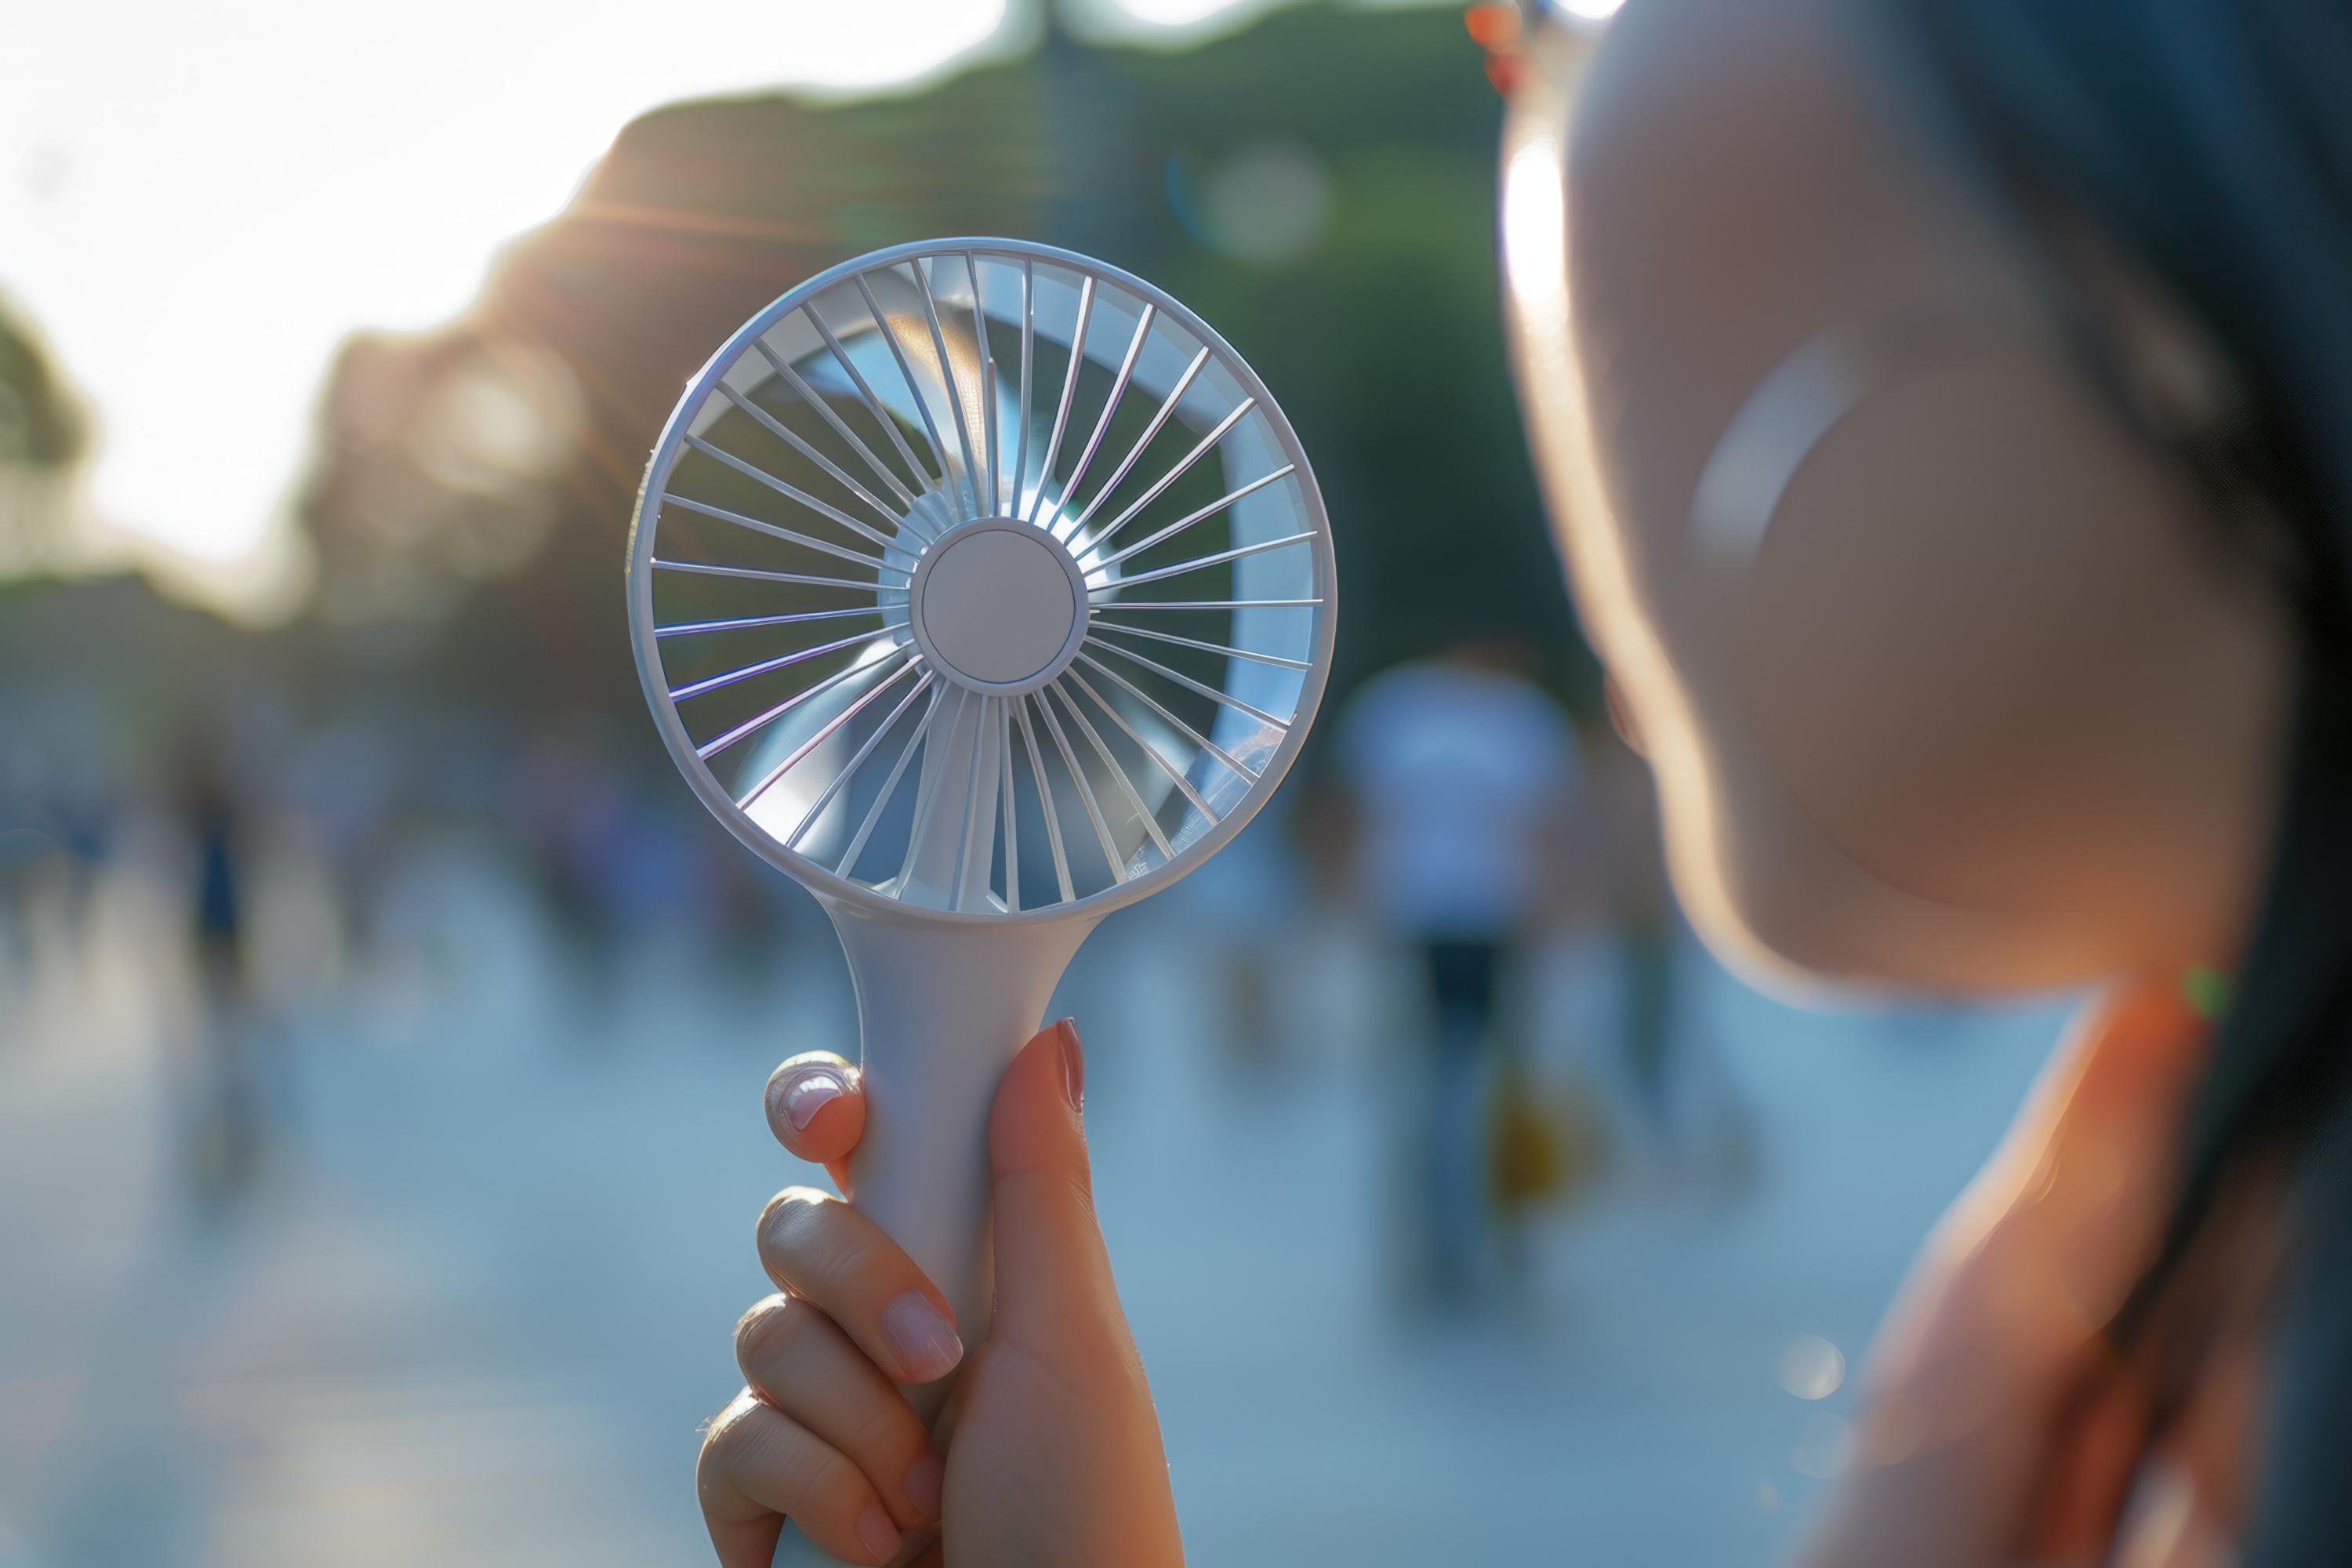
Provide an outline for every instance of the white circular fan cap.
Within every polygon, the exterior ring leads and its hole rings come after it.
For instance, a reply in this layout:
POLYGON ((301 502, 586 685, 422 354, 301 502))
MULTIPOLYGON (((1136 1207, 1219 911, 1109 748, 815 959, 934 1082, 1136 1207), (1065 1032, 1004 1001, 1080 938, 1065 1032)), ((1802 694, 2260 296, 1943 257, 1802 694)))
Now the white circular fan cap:
POLYGON ((943 537, 919 560, 910 584, 910 629, 918 645, 944 677, 972 689, 1005 696, 1041 688, 1066 668, 1083 640, 1087 589, 1076 558, 1052 532, 1014 518, 993 517, 963 523, 943 537))

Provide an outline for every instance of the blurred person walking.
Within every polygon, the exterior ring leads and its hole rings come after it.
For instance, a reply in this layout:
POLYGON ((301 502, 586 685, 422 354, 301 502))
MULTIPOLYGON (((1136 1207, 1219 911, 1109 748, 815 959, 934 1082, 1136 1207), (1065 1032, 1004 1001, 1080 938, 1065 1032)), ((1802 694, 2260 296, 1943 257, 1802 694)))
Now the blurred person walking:
POLYGON ((1297 838, 1297 813, 1286 808, 1286 796, 1276 795, 1259 819, 1265 830, 1242 836, 1176 886, 1168 912, 1184 921, 1184 941, 1197 948, 1216 977, 1214 1036, 1237 1083, 1262 1087, 1274 1073, 1298 1068, 1303 1041, 1282 1010, 1284 981, 1305 958, 1312 877, 1297 838))
POLYGON ((1525 650, 1500 641, 1475 641, 1376 677, 1353 698, 1339 731, 1339 762, 1356 810, 1355 879, 1370 912, 1392 941, 1413 954, 1433 1016, 1402 1174, 1414 1211, 1415 1226, 1404 1238, 1412 1286, 1436 1305, 1471 1301, 1491 1278, 1515 1275, 1520 1258, 1517 1217, 1533 1185, 1523 1174, 1548 1163, 1524 1152, 1544 1137, 1523 1098, 1524 1071, 1497 1020, 1497 1000, 1537 921, 1581 779, 1577 744, 1566 715, 1528 677, 1525 650))
POLYGON ((264 1072, 250 987, 247 812, 219 762, 205 756, 192 763, 184 776, 181 811, 194 864, 189 912, 198 1007, 191 1027, 189 1121, 184 1132, 188 1181, 198 1200, 218 1206, 235 1201, 248 1189, 259 1172, 267 1133, 264 1072))

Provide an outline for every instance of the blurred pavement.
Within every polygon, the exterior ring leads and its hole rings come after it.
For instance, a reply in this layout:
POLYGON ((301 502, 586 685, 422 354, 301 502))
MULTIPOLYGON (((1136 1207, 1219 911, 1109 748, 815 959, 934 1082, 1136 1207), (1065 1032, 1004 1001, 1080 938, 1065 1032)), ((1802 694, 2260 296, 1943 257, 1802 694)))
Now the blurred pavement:
MULTIPOLYGON (((691 1564, 706 1560, 690 1479, 698 1422, 732 1392, 731 1323, 762 1290, 751 1223, 774 1188, 803 1178, 763 1130, 759 1089, 782 1055, 855 1039, 845 976, 818 921, 769 967, 720 964, 684 935, 633 942, 609 970, 565 958, 520 887, 455 847, 408 868, 389 939, 339 999, 282 1019, 284 1127, 257 1189, 234 1205, 198 1203, 179 1174, 173 983, 140 956, 152 901, 116 888, 94 918, 114 935, 69 960, 53 944, 0 1002, 0 1568, 691 1564)), ((1782 1384, 1824 1384, 1815 1335, 1855 1361, 1912 1246, 1991 1142, 2057 1026, 2058 1010, 1814 1016, 1778 1007, 1695 960, 1699 1012, 1756 1118, 1757 1175, 1742 1192, 1626 1173, 1546 1224, 1527 1301, 1469 1321, 1417 1319, 1388 1289, 1381 1231, 1400 978, 1352 931, 1309 926, 1297 935, 1278 1061, 1253 1066, 1220 1047, 1216 996, 1194 961, 1204 921, 1177 894, 1113 920, 1080 955, 1061 1001, 1084 1026, 1100 1205, 1162 1413, 1192 1561, 1214 1568, 1570 1562, 1597 1568, 1729 1568, 1773 1562, 1837 1465, 1853 1385, 1808 1402, 1782 1384)), ((1544 1034, 1573 1053, 1603 1037, 1591 956, 1566 952, 1545 973, 1544 1034)))

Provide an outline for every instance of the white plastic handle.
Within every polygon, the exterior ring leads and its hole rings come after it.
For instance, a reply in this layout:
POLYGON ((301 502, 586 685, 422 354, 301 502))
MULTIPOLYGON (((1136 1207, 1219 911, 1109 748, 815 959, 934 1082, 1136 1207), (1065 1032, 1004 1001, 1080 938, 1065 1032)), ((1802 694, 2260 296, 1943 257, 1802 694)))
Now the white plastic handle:
MULTIPOLYGON (((968 1354, 987 1334, 993 1289, 989 1217, 987 1126, 996 1089, 1013 1055, 1043 1025, 1053 991, 1076 952, 1098 921, 1087 918, 1034 924, 947 923, 879 915, 827 901, 847 954, 858 1004, 867 1122, 847 1168, 854 1205, 883 1227, 948 1296, 968 1354)), ((817 1568, 836 1563, 788 1524, 773 1559, 774 1568, 817 1568)), ((926 1422, 935 1419, 954 1382, 953 1376, 907 1392, 926 1422)))

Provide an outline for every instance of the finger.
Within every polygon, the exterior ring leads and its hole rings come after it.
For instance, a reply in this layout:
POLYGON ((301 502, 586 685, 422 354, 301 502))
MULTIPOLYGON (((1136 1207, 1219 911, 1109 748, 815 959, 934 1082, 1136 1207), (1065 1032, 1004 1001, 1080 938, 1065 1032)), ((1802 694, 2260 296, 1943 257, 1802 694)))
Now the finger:
POLYGON ((2043 1069, 1993 1156, 1937 1228, 1937 1255, 2045 1285, 2072 1302, 2071 1329, 2085 1330, 2105 1320, 2153 1253, 2169 1198, 2182 1118, 2195 1083, 2210 1027, 2168 988, 2145 984, 2113 992, 2084 1010, 2043 1069))
POLYGON ((2087 1562, 2129 1563, 2134 1568, 2237 1568, 2242 1560, 2235 1547, 2240 1533, 2211 1510, 2197 1488, 2195 1479, 2161 1455, 2148 1461, 2115 1541, 2104 1555, 2087 1562))
POLYGON ((865 1474, 900 1526, 909 1530, 939 1521, 944 1470, 923 1424, 899 1390, 835 1323, 807 1300, 779 1293, 756 1304, 739 1323, 736 1335, 737 1356, 747 1383, 759 1395, 847 1458, 865 1474))
POLYGON ((821 1549, 845 1562, 880 1565, 890 1563, 901 1548, 902 1536, 864 1474, 842 1454, 746 1390, 736 1396, 710 1424, 698 1460, 697 1484, 708 1526, 722 1568, 769 1568, 782 1519, 786 1514, 821 1549))
POLYGON ((2212 1025, 2193 1009, 2178 985, 2149 983, 2121 987, 2095 1001, 2076 1024, 2060 1055, 2064 1063, 2048 1089, 2044 1123, 2052 1139, 2093 1138, 2121 1145, 2121 1152, 2131 1155, 2168 1149, 2177 1142, 2178 1123, 2205 1063, 2212 1025))
POLYGON ((2271 1337, 2263 1314, 2248 1313, 2249 1321, 2234 1325, 2210 1357, 2187 1405, 2166 1436, 2169 1459, 2191 1485, 2200 1513, 2221 1535, 2237 1535, 2247 1524, 2260 1472, 2252 1457, 2259 1455, 2271 1359, 2271 1337))
POLYGON ((2031 1436, 2010 1431, 2010 1439, 2039 1444, 2106 1363, 2098 1336, 2153 1254, 2168 1195, 2178 1130, 2201 1055, 2206 1026, 2167 987, 2125 986, 2086 1007, 2052 1058, 1987 1166, 1947 1215, 1898 1296, 1872 1353, 1871 1382, 1880 1391, 1878 1426, 1901 1434, 1894 1447, 1909 1453, 1944 1447, 2028 1423, 2031 1436))
POLYGON ((2109 1561, 2119 1524, 2147 1460, 2150 1413, 2139 1389, 2128 1380, 2107 1380, 2084 1392, 2075 1409, 2059 1423, 2060 1439, 2052 1445, 2019 1561, 2050 1564, 2098 1563, 2109 1561))
POLYGON ((946 1299, 887 1234, 845 1202, 813 1188, 789 1188, 772 1199, 758 1223, 758 1242, 762 1266, 782 1289, 807 1300, 843 1329, 862 1351, 898 1383, 930 1383, 954 1367, 964 1352, 946 1299))
POLYGON ((998 1091, 992 1112, 990 1138, 996 1258, 996 1315, 992 1331, 1040 1348, 1067 1346, 1076 1334, 1093 1335, 1121 1319, 1095 1210, 1082 1118, 1084 1059, 1076 1026, 1066 1018, 1033 1037, 1016 1057, 998 1091))
POLYGON ((2079 1308, 2086 1330, 2105 1322, 2154 1255, 2172 1197, 2183 1120, 2205 1057, 2210 1026, 2189 1007, 2176 986, 2128 986, 2095 1003, 2070 1034, 2000 1155, 2015 1193, 2004 1222, 2018 1242, 2048 1258, 2056 1271, 2045 1277, 2079 1308))
POLYGON ((765 1100, 769 1122, 777 1139, 797 1157, 830 1167, 845 1159, 863 1133, 866 1109, 859 1070, 842 1058, 830 1052, 812 1051, 794 1056, 778 1067, 767 1083, 765 1100))

